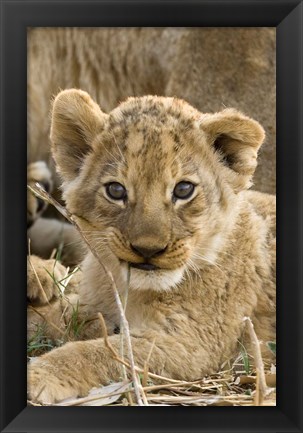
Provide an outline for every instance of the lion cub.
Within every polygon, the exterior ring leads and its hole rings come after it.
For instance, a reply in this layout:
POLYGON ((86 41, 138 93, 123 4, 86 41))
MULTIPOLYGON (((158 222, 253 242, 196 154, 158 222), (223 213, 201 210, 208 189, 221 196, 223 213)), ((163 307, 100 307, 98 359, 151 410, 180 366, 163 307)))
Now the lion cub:
MULTIPOLYGON (((257 152, 264 139, 264 131, 257 122, 232 109, 213 114, 202 114, 183 101, 173 98, 150 96, 128 99, 109 114, 104 114, 86 92, 73 89, 61 92, 54 100, 51 131, 52 152, 63 181, 63 190, 67 208, 73 214, 104 263, 113 274, 118 289, 123 298, 129 280, 126 314, 129 324, 135 361, 138 366, 143 366, 155 340, 149 363, 150 371, 177 379, 194 380, 219 369, 222 363, 236 354, 239 338, 247 345, 244 317, 249 316, 253 321, 257 335, 264 342, 275 339, 275 197, 248 190, 257 162, 257 152)), ((114 360, 103 338, 69 343, 42 356, 29 365, 28 378, 29 398, 48 405, 65 398, 85 395, 92 387, 119 380, 122 366, 114 360)), ((88 253, 82 265, 83 278, 78 291, 80 310, 93 316, 100 311, 106 320, 111 345, 119 352, 120 336, 113 333, 120 321, 110 283, 101 266, 92 254, 88 253)))

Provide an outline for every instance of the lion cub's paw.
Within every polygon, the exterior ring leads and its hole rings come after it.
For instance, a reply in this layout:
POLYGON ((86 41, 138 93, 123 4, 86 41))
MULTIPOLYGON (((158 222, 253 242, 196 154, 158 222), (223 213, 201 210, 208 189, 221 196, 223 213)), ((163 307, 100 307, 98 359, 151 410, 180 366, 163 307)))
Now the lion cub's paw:
POLYGON ((67 269, 57 261, 52 259, 45 260, 33 255, 28 257, 27 278, 27 297, 30 303, 44 305, 54 298, 59 298, 61 288, 63 288, 62 281, 67 273, 67 269))
POLYGON ((38 360, 31 363, 28 368, 28 375, 27 380, 28 390, 27 394, 30 401, 46 405, 50 405, 68 398, 76 398, 78 394, 77 388, 72 386, 72 381, 62 380, 60 378, 59 371, 57 375, 54 371, 49 371, 47 361, 41 363, 38 360), (41 365, 34 365, 38 363, 41 365))

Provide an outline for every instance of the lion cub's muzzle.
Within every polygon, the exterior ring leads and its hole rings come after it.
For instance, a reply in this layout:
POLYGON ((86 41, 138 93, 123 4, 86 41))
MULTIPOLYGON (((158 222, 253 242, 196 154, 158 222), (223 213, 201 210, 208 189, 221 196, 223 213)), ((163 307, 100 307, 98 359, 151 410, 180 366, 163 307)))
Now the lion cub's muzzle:
POLYGON ((136 245, 130 244, 131 250, 136 254, 144 259, 146 261, 143 263, 136 263, 130 262, 130 266, 141 270, 150 271, 159 269, 159 267, 149 262, 149 260, 155 257, 158 257, 165 253, 167 249, 167 244, 163 249, 162 245, 161 247, 152 247, 152 248, 136 245))
POLYGON ((121 260, 128 263, 133 268, 144 271, 155 271, 174 270, 184 266, 190 255, 190 246, 187 239, 181 239, 173 241, 162 238, 154 239, 156 238, 147 237, 135 240, 131 242, 124 237, 121 232, 116 229, 112 229, 108 237, 108 244, 113 253, 121 260))

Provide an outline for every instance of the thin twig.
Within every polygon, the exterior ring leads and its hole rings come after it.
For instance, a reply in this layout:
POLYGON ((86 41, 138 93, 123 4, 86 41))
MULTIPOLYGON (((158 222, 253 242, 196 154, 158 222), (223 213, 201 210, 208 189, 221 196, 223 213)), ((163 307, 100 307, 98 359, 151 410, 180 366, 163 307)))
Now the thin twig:
POLYGON ((142 393, 140 390, 141 386, 138 380, 137 374, 136 372, 134 360, 131 343, 130 333, 127 319, 126 319, 123 306, 121 302, 119 294, 115 284, 112 287, 114 294, 116 303, 119 309, 121 322, 125 332, 125 335, 128 348, 129 365, 131 370, 133 382, 134 382, 134 389, 137 399, 139 405, 144 405, 141 397, 142 393))
POLYGON ((40 280, 35 268, 30 258, 31 256, 30 239, 28 239, 28 261, 33 271, 39 287, 41 291, 45 301, 49 306, 50 304, 40 280))
MULTIPOLYGON (((124 313, 125 313, 127 304, 128 296, 128 291, 130 275, 130 269, 128 265, 127 276, 127 283, 125 287, 125 291, 122 297, 122 301, 124 313)), ((120 320, 120 354, 122 359, 124 359, 124 328, 121 317, 120 320)), ((127 373, 125 365, 121 364, 122 371, 124 379, 127 379, 127 373)), ((129 391, 126 395, 128 400, 131 405, 133 405, 132 397, 130 392, 129 391)))
POLYGON ((177 384, 162 384, 156 385, 146 386, 143 388, 145 392, 164 389, 172 389, 176 390, 178 386, 179 387, 190 387, 190 388, 195 385, 196 385, 197 381, 189 382, 183 382, 181 381, 177 384))
POLYGON ((154 349, 156 338, 154 338, 153 342, 146 360, 144 364, 144 371, 142 381, 142 386, 145 388, 147 386, 147 382, 149 367, 149 363, 153 349, 154 349))
POLYGON ((244 317, 243 321, 246 321, 250 337, 252 342, 252 346, 254 353, 254 357, 257 374, 256 383, 255 405, 261 406, 264 400, 264 399, 268 393, 268 391, 264 369, 264 365, 261 352, 260 343, 255 332, 253 324, 249 317, 244 317))
MULTIPOLYGON (((124 366, 131 370, 132 374, 133 373, 132 369, 132 365, 120 357, 119 355, 110 342, 108 337, 106 325, 103 317, 101 313, 98 313, 99 321, 100 319, 101 328, 105 345, 110 351, 112 354, 113 358, 119 362, 124 366)), ((142 397, 143 401, 145 405, 149 405, 148 404, 143 388, 139 382, 138 390, 140 393, 142 397)), ((138 372, 143 372, 143 370, 139 368, 134 365, 134 370, 136 377, 138 372)), ((135 388, 135 383, 134 385, 134 390, 135 388)))

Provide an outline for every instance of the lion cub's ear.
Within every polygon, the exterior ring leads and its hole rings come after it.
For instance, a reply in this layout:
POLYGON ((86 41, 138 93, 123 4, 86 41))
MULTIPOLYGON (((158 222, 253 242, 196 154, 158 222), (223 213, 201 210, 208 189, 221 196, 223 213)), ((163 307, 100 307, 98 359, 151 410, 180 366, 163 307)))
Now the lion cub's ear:
POLYGON ((221 159, 225 166, 233 171, 232 175, 234 186, 237 191, 248 188, 251 184, 251 179, 257 165, 257 153, 265 137, 265 132, 261 125, 256 121, 233 109, 226 109, 218 113, 202 115, 201 127, 207 134, 210 143, 213 147, 215 151, 221 155, 221 159))
POLYGON ((52 152, 59 171, 65 181, 71 181, 77 176, 82 165, 85 155, 92 149, 91 145, 96 135, 101 132, 107 117, 86 92, 75 89, 69 89, 61 92, 57 95, 53 103, 51 128, 51 132, 50 136, 52 144, 52 152))

